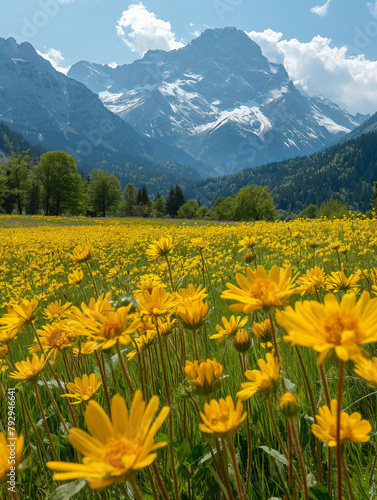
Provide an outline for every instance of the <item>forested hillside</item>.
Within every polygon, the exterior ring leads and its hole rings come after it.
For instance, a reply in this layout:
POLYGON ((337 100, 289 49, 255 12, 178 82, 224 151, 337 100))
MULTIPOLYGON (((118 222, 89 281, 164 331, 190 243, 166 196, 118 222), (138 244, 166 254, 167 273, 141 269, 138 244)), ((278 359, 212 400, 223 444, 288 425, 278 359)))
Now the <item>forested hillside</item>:
POLYGON ((187 198, 196 198, 205 204, 211 204, 219 197, 236 194, 242 187, 252 184, 268 186, 269 190, 272 194, 277 208, 286 211, 298 212, 310 204, 320 205, 324 201, 333 197, 348 203, 351 209, 364 210, 368 209, 373 190, 373 183, 377 178, 377 132, 370 132, 343 144, 334 145, 319 153, 306 157, 300 157, 255 168, 246 169, 231 175, 220 178, 208 178, 189 187, 185 193, 187 198))
POLYGON ((29 150, 29 153, 32 158, 37 159, 43 153, 43 149, 38 146, 32 146, 29 142, 24 139, 22 135, 12 130, 8 127, 2 122, 0 122, 0 160, 4 160, 8 158, 12 151, 19 153, 29 150))

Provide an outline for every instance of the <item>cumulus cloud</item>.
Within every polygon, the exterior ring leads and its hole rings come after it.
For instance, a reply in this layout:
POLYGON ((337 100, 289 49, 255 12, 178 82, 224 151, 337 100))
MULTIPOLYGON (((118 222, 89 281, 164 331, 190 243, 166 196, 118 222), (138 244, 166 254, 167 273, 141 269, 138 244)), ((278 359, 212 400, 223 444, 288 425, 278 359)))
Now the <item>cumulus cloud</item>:
POLYGON ((156 17, 154 13, 148 11, 144 5, 140 2, 139 4, 133 4, 129 6, 127 10, 123 11, 122 16, 118 19, 116 28, 118 34, 126 44, 133 51, 143 55, 150 49, 161 49, 169 51, 183 47, 183 43, 176 40, 174 32, 172 30, 170 22, 164 21, 156 17))
POLYGON ((321 5, 318 5, 311 8, 310 11, 311 12, 318 15, 323 17, 327 15, 328 10, 331 0, 327 0, 325 4, 321 5))
POLYGON ((290 77, 299 88, 311 95, 321 95, 330 99, 352 112, 371 113, 377 111, 377 61, 368 60, 364 55, 350 55, 348 47, 344 46, 340 47, 333 46, 332 40, 318 35, 308 42, 301 42, 295 38, 289 40, 285 39, 282 33, 269 29, 262 32, 251 31, 247 34, 261 46, 263 54, 271 61, 283 63, 290 77))
POLYGON ((63 64, 65 64, 65 59, 61 51, 51 48, 44 53, 39 51, 36 52, 45 59, 49 61, 56 70, 62 73, 67 74, 69 70, 69 66, 67 67, 63 64))
POLYGON ((369 2, 368 1, 367 6, 371 14, 376 18, 377 18, 377 0, 373 1, 375 2, 369 2))

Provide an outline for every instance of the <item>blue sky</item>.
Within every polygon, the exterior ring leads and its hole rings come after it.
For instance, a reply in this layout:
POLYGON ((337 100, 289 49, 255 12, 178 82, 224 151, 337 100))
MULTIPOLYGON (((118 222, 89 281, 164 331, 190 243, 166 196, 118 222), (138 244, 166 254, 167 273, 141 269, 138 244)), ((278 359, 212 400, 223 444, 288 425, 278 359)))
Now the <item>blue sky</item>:
POLYGON ((58 69, 66 71, 69 66, 82 59, 102 63, 129 63, 142 56, 145 50, 154 48, 173 49, 187 43, 205 29, 212 27, 234 26, 245 31, 260 44, 265 55, 270 59, 284 63, 292 79, 301 90, 310 94, 321 94, 331 99, 352 112, 372 113, 377 109, 377 0, 174 0, 145 0, 141 2, 121 0, 14 0, 2 5, 0 9, 0 37, 14 36, 18 42, 28 41, 58 69))

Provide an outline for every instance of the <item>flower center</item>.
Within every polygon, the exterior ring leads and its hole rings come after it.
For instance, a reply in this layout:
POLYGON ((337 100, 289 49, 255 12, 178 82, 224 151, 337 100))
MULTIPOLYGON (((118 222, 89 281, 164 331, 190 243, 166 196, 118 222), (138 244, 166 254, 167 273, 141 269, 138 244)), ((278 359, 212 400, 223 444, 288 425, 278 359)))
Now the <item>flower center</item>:
POLYGON ((136 455, 140 448, 138 444, 123 437, 119 437, 115 438, 108 438, 105 449, 104 459, 103 457, 104 462, 112 466, 117 469, 124 469, 123 457, 127 455, 136 455))
POLYGON ((108 319, 102 326, 101 328, 103 336, 108 339, 111 337, 115 337, 120 335, 122 330, 122 326, 118 320, 116 319, 108 319))
POLYGON ((354 331, 356 339, 358 338, 359 334, 359 321, 356 315, 348 312, 342 311, 342 313, 337 312, 329 315, 326 318, 323 325, 326 336, 327 342, 337 345, 341 345, 341 338, 343 331, 347 330, 354 331))
POLYGON ((262 300, 265 295, 267 291, 274 283, 270 279, 266 278, 259 278, 255 280, 255 282, 251 285, 250 290, 250 296, 257 299, 262 300))
POLYGON ((51 333, 49 339, 49 343, 51 347, 59 348, 60 347, 66 344, 69 344, 69 339, 67 336, 65 331, 61 330, 57 330, 57 331, 51 333))
POLYGON ((225 427, 228 423, 229 419, 229 410, 225 410, 217 415, 217 416, 212 418, 211 421, 211 425, 214 426, 218 425, 219 424, 223 424, 225 427))

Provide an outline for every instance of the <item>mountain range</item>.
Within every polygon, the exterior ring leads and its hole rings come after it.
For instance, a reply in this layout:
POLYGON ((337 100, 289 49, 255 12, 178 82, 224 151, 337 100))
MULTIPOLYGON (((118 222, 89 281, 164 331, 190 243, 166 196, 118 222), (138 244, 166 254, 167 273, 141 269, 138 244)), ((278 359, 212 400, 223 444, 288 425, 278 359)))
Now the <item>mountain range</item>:
POLYGON ((200 171, 202 178, 211 175, 211 169, 219 175, 287 158, 311 154, 324 148, 351 131, 368 117, 359 114, 353 116, 332 102, 320 96, 309 97, 302 94, 291 81, 283 65, 268 61, 257 44, 245 32, 230 27, 219 29, 208 29, 185 47, 167 52, 160 50, 148 51, 142 59, 115 68, 104 65, 81 61, 72 66, 68 73, 69 77, 81 82, 98 95, 107 108, 128 123, 142 136, 151 138, 171 147, 178 148, 209 167, 206 172, 200 171))

